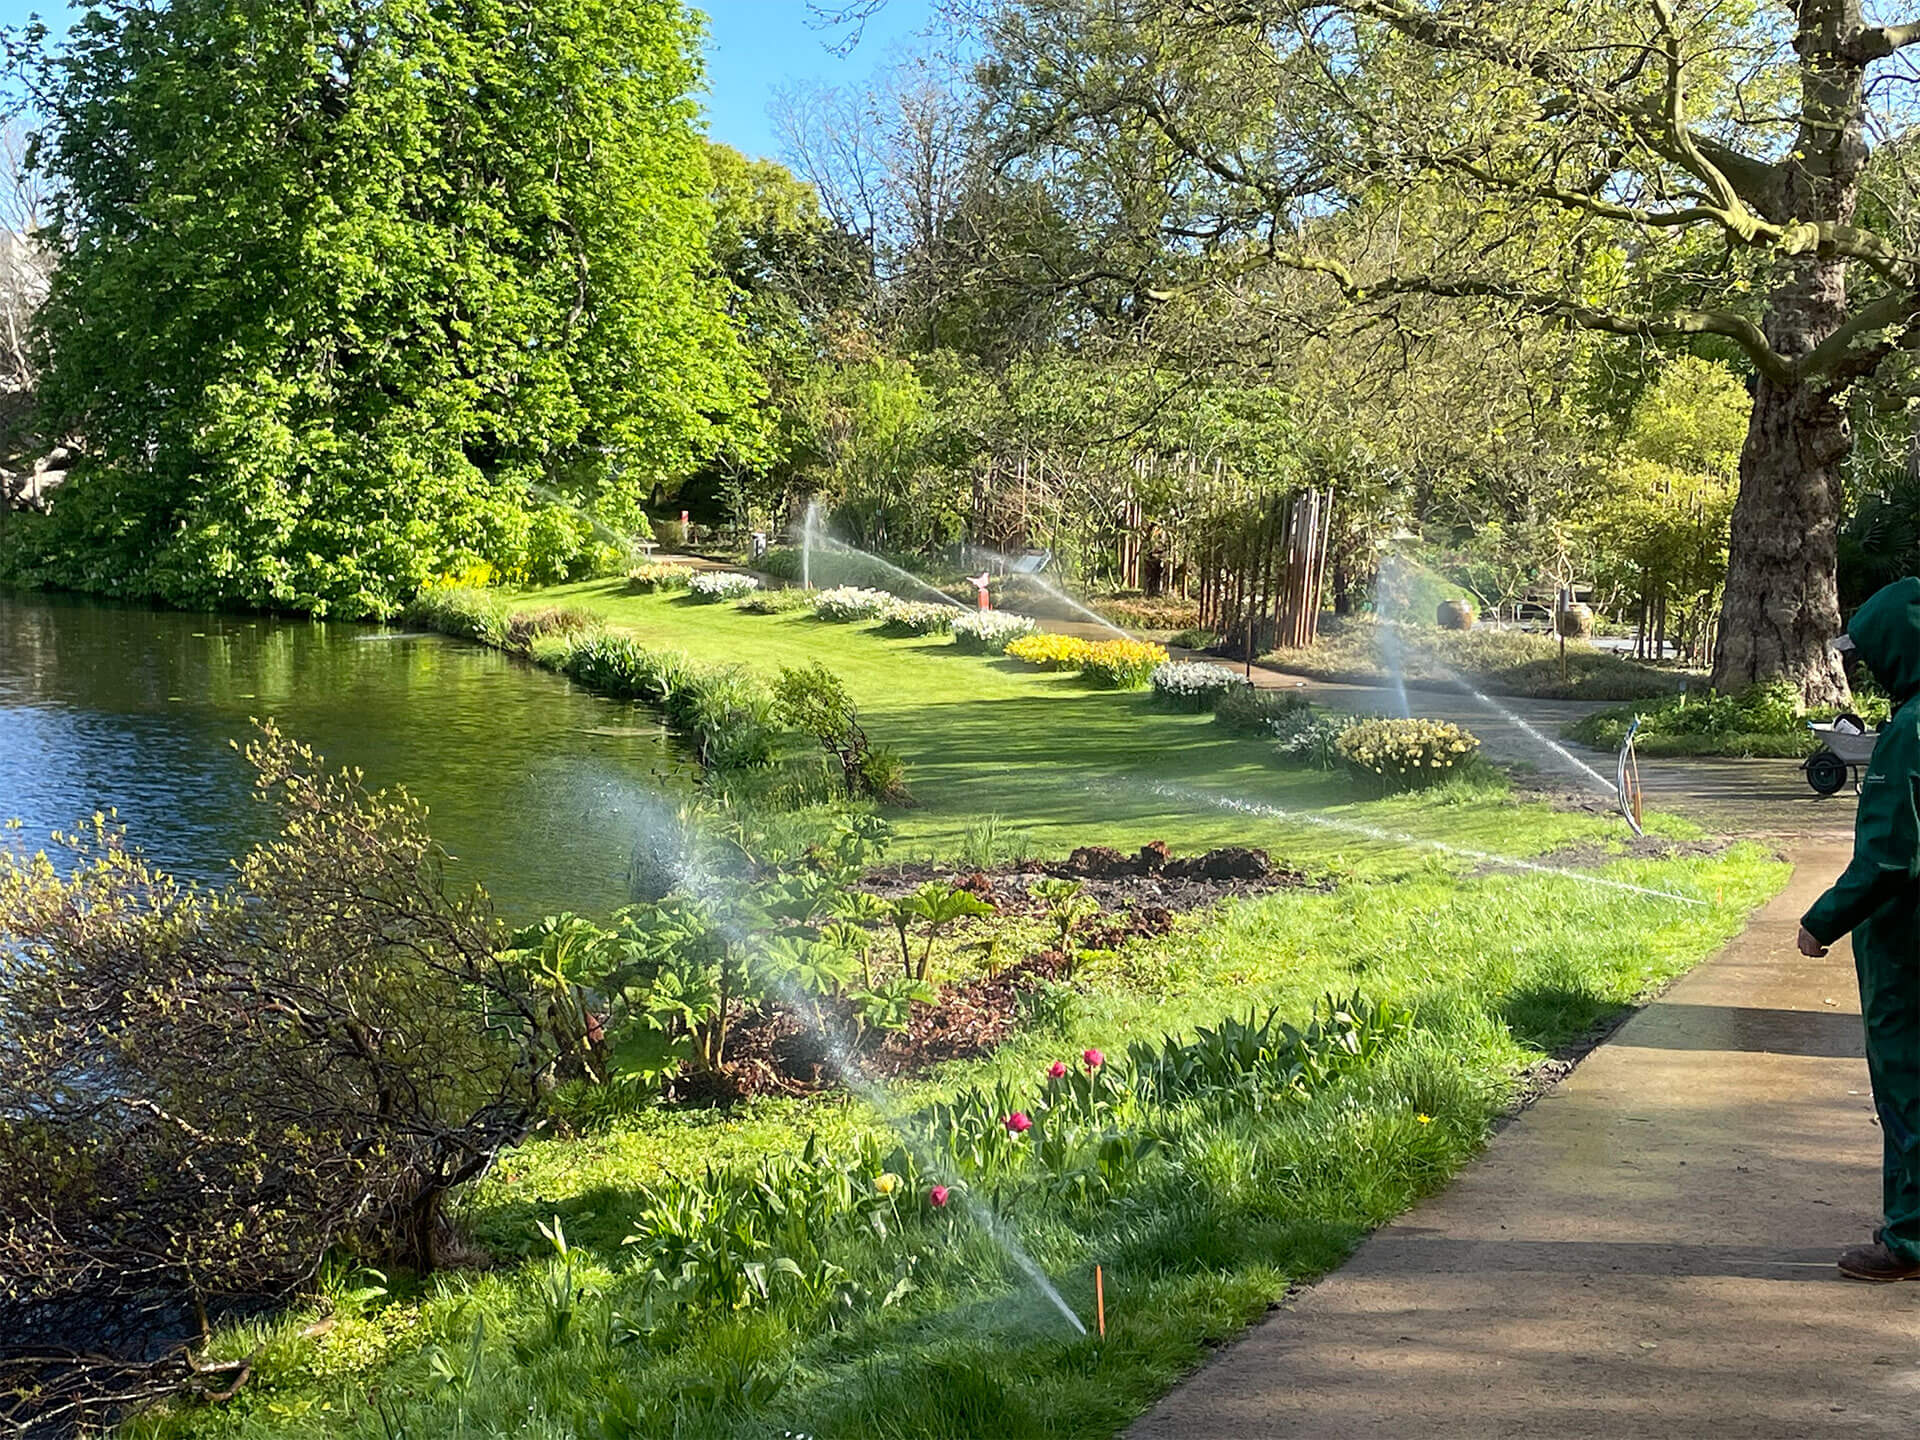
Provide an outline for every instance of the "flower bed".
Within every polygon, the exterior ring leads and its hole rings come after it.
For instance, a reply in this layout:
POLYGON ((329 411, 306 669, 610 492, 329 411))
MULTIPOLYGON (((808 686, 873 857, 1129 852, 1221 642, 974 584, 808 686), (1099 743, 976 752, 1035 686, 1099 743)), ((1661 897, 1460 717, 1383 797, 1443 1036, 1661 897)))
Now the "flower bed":
POLYGON ((1155 703, 1163 708, 1197 713, 1210 712, 1230 693, 1238 689, 1251 688, 1251 683, 1246 677, 1220 665, 1192 661, 1170 662, 1155 667, 1148 680, 1155 703))
POLYGON ((883 611, 881 629, 884 634, 906 636, 944 635, 951 633, 956 617, 963 613, 954 606, 930 602, 896 601, 883 611))
POLYGON ((951 631, 956 648, 972 653, 1000 654, 1005 652, 1011 642, 1038 634, 1038 622, 1030 617, 1003 611, 976 611, 956 614, 951 623, 951 631))
POLYGON ((1137 689, 1146 686, 1157 668, 1168 663, 1168 653, 1164 646, 1152 643, 1123 639, 1092 643, 1080 666, 1081 675, 1091 684, 1108 689, 1137 689))
POLYGON ((1048 670, 1080 670, 1092 648, 1092 643, 1077 637, 1040 632, 1013 640, 1004 646, 1004 653, 1010 658, 1048 670))
POLYGON ((819 619, 839 623, 851 623, 880 618, 899 601, 885 591, 849 586, 842 586, 822 591, 814 597, 814 612, 819 619))
POLYGON ((759 589, 759 581, 753 576, 731 571, 701 571, 690 575, 688 588, 695 599, 705 603, 717 603, 721 601, 740 598, 759 589))
POLYGON ((653 593, 686 590, 689 586, 694 572, 686 565, 662 563, 647 563, 629 570, 627 577, 629 590, 639 593, 653 593))
POLYGON ((739 600, 737 608, 746 613, 765 615, 792 613, 813 608, 814 598, 813 593, 797 588, 760 590, 739 600))
POLYGON ((1425 788, 1439 782, 1453 771, 1472 760, 1479 747, 1478 739, 1459 725, 1428 719, 1372 719, 1358 722, 1343 730, 1334 745, 1341 761, 1355 776, 1389 789, 1425 788))

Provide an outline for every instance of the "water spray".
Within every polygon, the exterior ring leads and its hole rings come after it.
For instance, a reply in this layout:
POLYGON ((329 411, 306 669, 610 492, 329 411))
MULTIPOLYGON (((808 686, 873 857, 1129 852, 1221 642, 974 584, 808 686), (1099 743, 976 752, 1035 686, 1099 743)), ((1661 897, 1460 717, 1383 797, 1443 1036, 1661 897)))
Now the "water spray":
POLYGON ((1588 873, 1454 845, 1359 822, 1256 802, 1221 796, 1165 784, 1148 785, 1149 792, 1169 799, 1200 804, 1256 817, 1323 828, 1386 844, 1425 849, 1486 865, 1532 874, 1546 875, 1652 899, 1705 908, 1708 902, 1674 892, 1658 890, 1588 873))

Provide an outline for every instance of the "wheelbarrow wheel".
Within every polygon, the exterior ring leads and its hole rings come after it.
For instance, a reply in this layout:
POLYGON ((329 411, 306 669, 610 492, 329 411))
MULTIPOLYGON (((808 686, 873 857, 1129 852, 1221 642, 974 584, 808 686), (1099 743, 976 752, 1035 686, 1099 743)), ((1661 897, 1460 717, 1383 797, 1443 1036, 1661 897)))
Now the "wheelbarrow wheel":
POLYGON ((1808 782, 1813 790, 1823 796, 1835 794, 1843 788, 1849 777, 1849 768, 1845 761, 1831 751, 1823 749, 1809 758, 1805 765, 1808 782))

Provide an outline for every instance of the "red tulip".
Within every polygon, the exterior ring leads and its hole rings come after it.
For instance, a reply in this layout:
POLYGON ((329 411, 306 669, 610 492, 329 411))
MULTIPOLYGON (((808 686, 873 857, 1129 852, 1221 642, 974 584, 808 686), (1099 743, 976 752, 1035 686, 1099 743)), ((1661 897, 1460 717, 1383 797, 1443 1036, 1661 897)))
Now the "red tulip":
POLYGON ((948 1204, 950 1193, 949 1188, 943 1185, 935 1185, 930 1189, 928 1197, 932 1206, 936 1208, 943 1208, 948 1204))
POLYGON ((1015 1111, 1005 1119, 1004 1124, 1009 1131, 1017 1134, 1022 1133, 1031 1128, 1031 1119, 1026 1113, 1015 1111))
POLYGON ((1083 1052, 1082 1059, 1089 1070, 1098 1069, 1104 1062, 1104 1055, 1098 1048, 1089 1048, 1083 1052))
POLYGON ((1049 1068, 1047 1074, 1054 1079, 1063 1078, 1067 1072, 1067 1068, 1064 1062, 1056 1060, 1049 1068))

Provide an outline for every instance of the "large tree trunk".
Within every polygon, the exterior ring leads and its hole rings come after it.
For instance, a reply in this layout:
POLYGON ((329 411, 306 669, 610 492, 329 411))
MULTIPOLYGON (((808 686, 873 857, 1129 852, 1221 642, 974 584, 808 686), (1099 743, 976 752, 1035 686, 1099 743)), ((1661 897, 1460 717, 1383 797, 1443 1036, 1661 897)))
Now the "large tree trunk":
POLYGON ((1850 433, 1842 407, 1815 386, 1778 384, 1764 378, 1759 381, 1741 463, 1741 484, 1732 523, 1729 570, 1712 681, 1716 689, 1729 694, 1761 680, 1783 677, 1795 684, 1809 703, 1843 703, 1849 696, 1840 663, 1828 644, 1842 629, 1836 582, 1837 535, 1843 503, 1841 467, 1850 447, 1850 433))
MULTIPOLYGON (((1740 488, 1732 521, 1728 575, 1712 678, 1714 688, 1728 694, 1759 681, 1783 677, 1798 687, 1809 704, 1841 703, 1850 698, 1844 671, 1829 642, 1842 631, 1837 588, 1837 537, 1843 504, 1842 466, 1853 443, 1847 416, 1830 379, 1776 380, 1763 375, 1758 380, 1740 467, 1740 488)), ((1804 356, 1841 326, 1847 311, 1844 263, 1803 261, 1772 297, 1765 327, 1771 347, 1789 362, 1804 356)))

